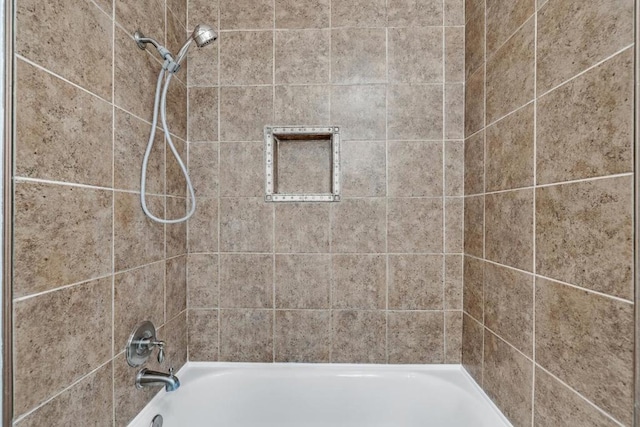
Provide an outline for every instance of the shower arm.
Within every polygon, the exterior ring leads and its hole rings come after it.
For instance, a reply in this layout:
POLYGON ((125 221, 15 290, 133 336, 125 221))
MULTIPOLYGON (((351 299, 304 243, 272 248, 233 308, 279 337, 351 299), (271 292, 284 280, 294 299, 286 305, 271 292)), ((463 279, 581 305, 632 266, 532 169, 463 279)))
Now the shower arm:
MULTIPOLYGON (((146 50, 146 44, 150 43, 153 45, 165 61, 163 68, 171 73, 175 73, 179 70, 180 66, 181 58, 176 62, 168 49, 161 45, 154 39, 149 37, 145 37, 143 33, 138 30, 134 34, 134 39, 141 50, 146 50)), ((187 47, 194 38, 190 38, 190 39, 183 48, 187 47)), ((182 48, 180 52, 182 53, 182 48)))

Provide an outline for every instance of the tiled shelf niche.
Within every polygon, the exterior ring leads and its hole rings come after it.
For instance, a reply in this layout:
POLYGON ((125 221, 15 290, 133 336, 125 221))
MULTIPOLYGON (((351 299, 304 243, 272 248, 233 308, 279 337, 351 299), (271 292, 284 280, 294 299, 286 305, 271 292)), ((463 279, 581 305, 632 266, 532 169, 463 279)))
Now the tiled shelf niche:
POLYGON ((270 202, 335 202, 340 200, 340 134, 339 127, 284 127, 266 126, 264 131, 265 175, 265 201, 270 202))

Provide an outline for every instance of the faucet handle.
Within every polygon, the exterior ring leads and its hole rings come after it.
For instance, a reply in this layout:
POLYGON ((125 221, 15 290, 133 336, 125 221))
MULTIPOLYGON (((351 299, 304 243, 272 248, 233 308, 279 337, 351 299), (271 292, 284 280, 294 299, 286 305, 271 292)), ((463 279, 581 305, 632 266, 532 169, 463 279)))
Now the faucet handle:
POLYGON ((158 363, 162 364, 164 362, 165 358, 165 342, 160 340, 154 342, 154 346, 158 347, 158 355, 157 357, 158 363))

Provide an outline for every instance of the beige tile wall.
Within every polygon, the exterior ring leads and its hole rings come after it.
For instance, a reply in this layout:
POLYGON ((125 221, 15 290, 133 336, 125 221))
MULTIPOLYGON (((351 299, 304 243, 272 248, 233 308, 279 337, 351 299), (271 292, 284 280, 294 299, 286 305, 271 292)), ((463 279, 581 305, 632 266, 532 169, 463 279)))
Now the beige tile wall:
POLYGON ((191 52, 189 72, 189 166, 200 197, 198 214, 189 223, 188 297, 189 359, 270 362, 460 363, 462 330, 463 175, 464 41, 464 6, 461 0, 363 0, 190 0, 188 8, 189 27, 204 21, 221 29, 217 45, 191 52), (328 125, 341 125, 343 201, 330 204, 265 204, 262 135, 264 125, 328 125))
MULTIPOLYGON (((21 426, 124 426, 151 398, 155 390, 142 392, 133 387, 136 370, 127 366, 123 351, 127 337, 138 322, 149 318, 159 327, 159 336, 168 342, 167 362, 160 369, 179 368, 186 360, 186 270, 187 264, 186 225, 161 226, 151 222, 141 212, 138 192, 141 162, 149 132, 155 84, 161 65, 155 53, 138 50, 130 34, 137 28, 174 50, 186 38, 186 3, 180 1, 146 0, 47 1, 19 0, 16 4, 16 120, 15 163, 14 374, 15 424, 21 426)), ((173 159, 165 156, 161 132, 150 162, 148 181, 150 209, 157 215, 179 216, 185 213, 184 182, 173 159)), ((186 153, 187 72, 181 72, 171 88, 168 113, 178 147, 186 153)), ((203 192, 206 183, 198 178, 203 192)), ((203 153, 201 162, 209 160, 203 153)))
POLYGON ((633 30, 633 1, 529 0, 466 0, 466 33, 465 163, 463 364, 516 426, 628 426, 632 424, 633 332, 632 240, 633 30))

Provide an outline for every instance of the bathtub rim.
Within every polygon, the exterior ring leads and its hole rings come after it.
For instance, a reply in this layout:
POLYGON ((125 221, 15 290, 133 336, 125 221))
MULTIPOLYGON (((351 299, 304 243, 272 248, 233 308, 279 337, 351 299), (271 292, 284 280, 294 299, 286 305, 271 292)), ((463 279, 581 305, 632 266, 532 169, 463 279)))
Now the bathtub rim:
MULTIPOLYGON (((191 368, 206 368, 252 370, 268 369, 272 370, 297 369, 301 370, 310 369, 317 371, 329 368, 333 370, 354 370, 376 372, 459 372, 472 391, 477 393, 484 404, 488 406, 495 415, 503 422, 506 427, 514 426, 469 373, 462 364, 365 364, 343 363, 313 363, 269 362, 217 362, 187 361, 176 374, 179 378, 185 371, 191 368)), ((126 426, 132 427, 141 420, 138 419, 146 415, 147 409, 168 393, 163 388, 145 405, 126 426)))

